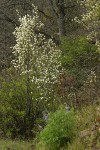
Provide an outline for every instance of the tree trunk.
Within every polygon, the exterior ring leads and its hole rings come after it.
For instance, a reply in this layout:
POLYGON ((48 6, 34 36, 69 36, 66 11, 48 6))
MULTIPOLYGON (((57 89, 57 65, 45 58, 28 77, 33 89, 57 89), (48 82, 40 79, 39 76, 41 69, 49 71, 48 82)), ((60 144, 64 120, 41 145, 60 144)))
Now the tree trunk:
POLYGON ((27 82, 26 80, 27 84, 26 87, 27 85, 26 94, 26 99, 27 103, 25 104, 27 104, 26 109, 27 107, 26 111, 26 115, 30 117, 31 111, 32 101, 31 96, 30 83, 30 79, 28 74, 27 77, 27 82))
POLYGON ((60 38, 61 37, 66 35, 65 21, 65 15, 64 4, 64 0, 58 0, 58 17, 59 15, 58 19, 58 23, 59 33, 60 38))
POLYGON ((59 32, 59 36, 61 39, 61 37, 66 35, 65 20, 65 13, 64 0, 55 0, 57 1, 52 0, 48 0, 49 3, 48 3, 50 6, 54 15, 58 22, 57 21, 59 32))
POLYGON ((27 70, 26 79, 26 106, 27 104, 26 109, 26 114, 29 118, 30 117, 32 108, 32 102, 31 91, 31 87, 30 89, 31 84, 30 73, 29 72, 31 68, 30 63, 30 55, 28 51, 26 61, 27 70))

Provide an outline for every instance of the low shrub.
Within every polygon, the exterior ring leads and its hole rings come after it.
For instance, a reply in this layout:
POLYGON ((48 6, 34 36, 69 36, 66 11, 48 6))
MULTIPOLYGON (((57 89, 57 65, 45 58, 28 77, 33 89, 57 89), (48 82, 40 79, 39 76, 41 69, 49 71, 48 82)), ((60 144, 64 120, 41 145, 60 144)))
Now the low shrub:
POLYGON ((58 150, 63 147, 66 147, 67 144, 72 142, 74 138, 75 137, 77 132, 76 127, 77 126, 76 123, 76 119, 75 115, 73 111, 68 111, 67 113, 66 109, 61 107, 60 109, 55 112, 51 114, 50 114, 47 126, 45 127, 43 131, 41 131, 39 138, 40 136, 40 144, 39 142, 38 147, 44 146, 49 149, 54 150, 58 150))

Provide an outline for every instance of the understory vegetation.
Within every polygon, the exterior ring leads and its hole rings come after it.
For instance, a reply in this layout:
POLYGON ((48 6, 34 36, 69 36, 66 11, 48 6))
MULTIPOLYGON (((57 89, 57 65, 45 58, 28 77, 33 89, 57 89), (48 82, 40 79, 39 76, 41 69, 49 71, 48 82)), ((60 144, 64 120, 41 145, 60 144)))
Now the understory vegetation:
POLYGON ((72 110, 67 112, 64 106, 62 106, 55 112, 49 114, 48 122, 46 126, 42 131, 43 132, 38 133, 37 137, 33 140, 34 139, 27 141, 28 140, 16 139, 12 140, 8 138, 1 138, 0 141, 0 149, 3 150, 8 150, 6 149, 15 150, 22 150, 20 149, 27 150, 35 150, 33 149, 40 150, 50 150, 48 149, 54 150, 58 149, 69 150, 82 150, 86 149, 86 150, 90 149, 90 150, 94 148, 99 150, 100 146, 100 136, 99 120, 98 120, 100 116, 100 107, 98 107, 97 105, 91 106, 84 107, 81 109, 75 112, 72 110))

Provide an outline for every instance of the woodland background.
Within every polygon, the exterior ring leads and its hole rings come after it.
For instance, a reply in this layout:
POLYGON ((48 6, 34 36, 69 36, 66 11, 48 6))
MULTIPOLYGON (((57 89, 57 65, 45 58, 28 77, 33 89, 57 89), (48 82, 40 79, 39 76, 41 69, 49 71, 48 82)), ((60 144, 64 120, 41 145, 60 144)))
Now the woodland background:
MULTIPOLYGON (((84 0, 76 1, 78 0, 0 0, 0 131, 1 137, 22 138, 34 138, 41 129, 38 127, 42 126, 43 128, 46 124, 43 114, 47 114, 49 111, 54 112, 61 104, 69 106, 77 111, 85 106, 99 105, 100 101, 100 52, 96 44, 97 41, 100 41, 100 26, 98 29, 96 25, 90 24, 93 18, 86 22, 82 21, 83 16, 87 13, 88 8, 83 4, 84 0), (18 19, 19 17, 17 11, 20 15, 22 17, 27 14, 31 15, 33 10, 32 3, 37 7, 40 19, 44 23, 44 27, 38 32, 44 34, 47 39, 52 39, 56 43, 57 47, 61 49, 62 53, 61 63, 65 71, 64 71, 59 78, 59 83, 56 88, 57 98, 58 96, 59 102, 58 100, 52 108, 52 99, 49 103, 51 104, 50 107, 42 106, 42 102, 38 103, 37 101, 33 102, 32 112, 29 117, 25 116, 26 102, 25 104, 26 94, 26 87, 25 83, 24 78, 17 73, 11 64, 11 62, 13 59, 12 48, 15 44, 16 40, 13 34, 15 28, 20 26, 18 19), (97 34, 87 39, 92 31, 96 31, 97 34), (81 22, 80 24, 77 20, 78 17, 81 22)), ((96 19, 93 20, 93 24, 97 18, 98 22, 98 27, 100 24, 100 5, 99 1, 93 0, 93 5, 90 0, 91 5, 90 11, 92 7, 97 1, 99 8, 99 13, 96 19)), ((30 83, 31 90, 33 88, 30 83)), ((37 29, 35 32, 38 33, 37 29)))

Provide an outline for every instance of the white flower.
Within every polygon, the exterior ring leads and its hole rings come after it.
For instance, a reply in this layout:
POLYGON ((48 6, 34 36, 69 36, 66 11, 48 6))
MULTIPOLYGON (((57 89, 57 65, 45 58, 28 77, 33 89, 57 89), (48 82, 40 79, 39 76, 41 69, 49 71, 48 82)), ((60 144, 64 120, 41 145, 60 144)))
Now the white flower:
MULTIPOLYGON (((19 18, 20 26, 15 29, 14 34, 16 38, 16 44, 13 48, 13 53, 15 57, 15 60, 12 61, 13 66, 14 64, 15 69, 19 70, 21 73, 22 74, 28 75, 32 83, 35 84, 36 89, 38 89, 40 97, 40 100, 43 100, 48 101, 48 99, 51 99, 52 95, 55 97, 54 93, 54 89, 53 87, 56 82, 60 72, 59 70, 59 66, 61 66, 61 61, 60 63, 59 59, 61 56, 61 50, 56 47, 55 43, 53 43, 52 39, 46 39, 45 35, 44 35, 40 33, 36 33, 35 30, 39 30, 38 31, 42 28, 43 24, 39 19, 37 8, 34 5, 33 8, 33 14, 32 16, 28 15, 23 16, 25 17, 19 18), (48 95, 49 93, 49 97, 48 95)), ((37 97, 36 100, 38 100, 37 97)))

